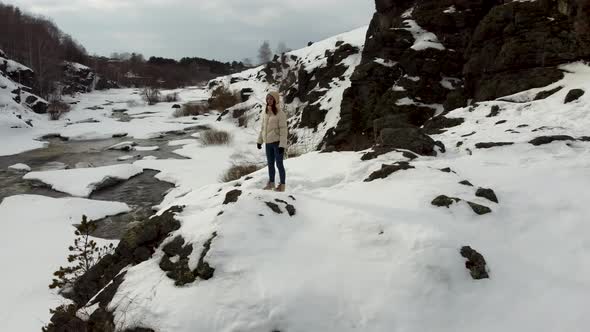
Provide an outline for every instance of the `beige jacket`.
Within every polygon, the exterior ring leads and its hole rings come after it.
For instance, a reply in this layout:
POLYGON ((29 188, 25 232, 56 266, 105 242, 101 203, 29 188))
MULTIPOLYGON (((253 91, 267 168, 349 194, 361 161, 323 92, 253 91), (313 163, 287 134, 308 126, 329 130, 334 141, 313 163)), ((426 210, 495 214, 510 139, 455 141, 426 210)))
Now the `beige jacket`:
POLYGON ((278 112, 276 116, 274 114, 265 110, 262 119, 262 125, 257 142, 258 144, 279 142, 279 147, 287 148, 287 138, 288 134, 287 121, 287 116, 280 106, 280 95, 276 92, 271 92, 271 94, 277 103, 278 112))

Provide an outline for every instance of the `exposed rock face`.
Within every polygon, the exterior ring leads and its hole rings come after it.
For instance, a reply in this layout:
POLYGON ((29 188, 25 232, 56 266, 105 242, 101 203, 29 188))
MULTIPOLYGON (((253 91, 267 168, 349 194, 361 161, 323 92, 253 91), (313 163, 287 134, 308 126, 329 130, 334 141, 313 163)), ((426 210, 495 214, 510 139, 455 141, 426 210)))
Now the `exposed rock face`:
MULTIPOLYGON (((114 253, 105 256, 95 265, 78 279, 74 284, 69 298, 74 302, 67 310, 58 310, 51 319, 51 323, 47 328, 47 332, 70 331, 115 331, 112 313, 107 310, 107 306, 111 302, 119 287, 124 282, 125 274, 119 272, 128 265, 136 265, 150 258, 156 248, 160 246, 170 233, 180 228, 180 223, 174 218, 175 214, 181 212, 183 207, 175 206, 162 213, 138 224, 127 232, 121 240, 114 253), (91 306, 98 303, 98 307, 86 323, 75 316, 77 310, 86 305, 91 306)), ((167 250, 175 250, 178 243, 185 240, 175 238, 166 245, 167 250)), ((183 248, 178 255, 183 254, 188 251, 183 248)))
POLYGON ((493 99, 528 89, 547 85, 563 77, 557 65, 577 60, 590 58, 590 22, 588 1, 561 0, 517 1, 491 0, 438 0, 410 1, 376 0, 376 12, 369 27, 362 60, 351 79, 353 85, 345 91, 341 107, 341 119, 336 128, 325 136, 326 145, 338 150, 357 150, 369 148, 383 128, 419 127, 430 121, 429 130, 439 129, 439 121, 428 120, 442 111, 466 105, 468 99, 479 101, 493 99), (388 122, 379 128, 374 124, 388 122))

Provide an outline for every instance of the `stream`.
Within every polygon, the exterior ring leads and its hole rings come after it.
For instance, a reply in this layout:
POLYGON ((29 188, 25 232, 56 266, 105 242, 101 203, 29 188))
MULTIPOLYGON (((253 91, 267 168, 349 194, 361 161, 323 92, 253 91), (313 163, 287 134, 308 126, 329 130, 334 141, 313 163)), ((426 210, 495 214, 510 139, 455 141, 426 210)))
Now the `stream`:
MULTIPOLYGON (((133 162, 147 156, 153 156, 159 159, 187 159, 173 152, 182 146, 168 146, 169 141, 191 138, 191 134, 203 129, 197 127, 184 131, 174 132, 159 138, 143 140, 124 138, 115 138, 103 140, 75 141, 64 141, 58 138, 50 138, 48 147, 10 156, 0 156, 0 202, 6 197, 25 194, 46 196, 55 198, 70 197, 70 195, 35 185, 31 182, 22 179, 24 173, 6 169, 11 165, 22 163, 28 165, 33 171, 95 167, 129 163, 133 162), (141 146, 158 146, 159 150, 151 151, 130 151, 108 150, 112 145, 131 140, 141 146), (125 161, 121 161, 117 158, 130 155, 135 158, 125 161)), ((105 239, 120 239, 124 233, 134 221, 144 219, 150 216, 154 213, 153 207, 161 203, 164 197, 175 185, 154 178, 159 172, 146 169, 144 172, 128 180, 109 187, 98 190, 92 193, 89 199, 98 200, 123 202, 131 207, 131 212, 121 215, 104 218, 97 223, 98 228, 93 235, 105 239)))

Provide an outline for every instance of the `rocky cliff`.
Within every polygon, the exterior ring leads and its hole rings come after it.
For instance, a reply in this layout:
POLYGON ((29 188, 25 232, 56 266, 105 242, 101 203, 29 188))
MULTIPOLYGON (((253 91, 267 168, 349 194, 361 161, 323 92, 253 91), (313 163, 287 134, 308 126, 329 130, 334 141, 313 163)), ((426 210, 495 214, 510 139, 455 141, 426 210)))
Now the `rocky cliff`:
POLYGON ((411 127, 441 127, 446 121, 433 117, 455 108, 465 106, 471 101, 491 100, 528 89, 545 86, 562 78, 558 65, 590 57, 588 1, 556 0, 522 1, 480 0, 442 0, 408 1, 376 0, 376 12, 368 29, 361 62, 351 77, 351 87, 344 93, 338 126, 324 138, 327 148, 342 150, 367 148, 380 141, 381 131, 386 128, 411 127))

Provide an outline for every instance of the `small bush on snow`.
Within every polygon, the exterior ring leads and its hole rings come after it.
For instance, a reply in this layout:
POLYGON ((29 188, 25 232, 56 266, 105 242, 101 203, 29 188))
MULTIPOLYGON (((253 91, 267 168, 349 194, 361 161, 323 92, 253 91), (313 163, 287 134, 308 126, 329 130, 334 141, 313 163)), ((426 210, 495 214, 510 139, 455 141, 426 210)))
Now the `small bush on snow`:
POLYGON ((241 97, 239 93, 231 90, 223 86, 222 86, 215 89, 212 93, 212 95, 209 101, 210 103, 210 107, 217 110, 222 111, 226 110, 226 109, 235 105, 241 102, 241 97))
POLYGON ((50 120, 59 120, 62 114, 63 114, 70 111, 71 107, 70 105, 60 100, 55 100, 50 103, 47 110, 48 115, 50 120))
POLYGON ((211 129, 213 130, 207 130, 201 133, 200 137, 204 145, 208 146, 211 145, 225 145, 231 143, 231 134, 225 131, 217 130, 211 129))
POLYGON ((182 108, 176 110, 173 115, 174 117, 195 116, 200 115, 211 112, 210 108, 205 104, 187 103, 182 106, 182 108))
POLYGON ((144 100, 149 104, 147 105, 154 105, 160 102, 161 94, 161 93, 158 88, 146 87, 142 92, 142 96, 144 100))
POLYGON ((255 172, 263 168, 263 166, 255 164, 251 164, 245 163, 247 164, 235 164, 228 169, 222 177, 222 182, 229 182, 237 180, 245 176, 255 172))

